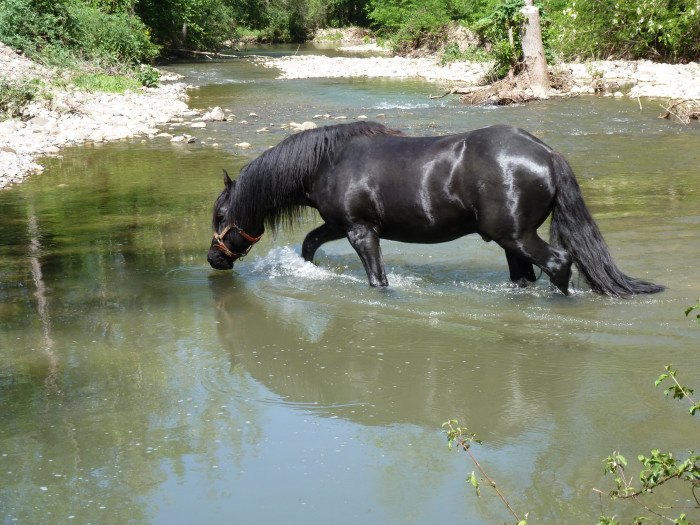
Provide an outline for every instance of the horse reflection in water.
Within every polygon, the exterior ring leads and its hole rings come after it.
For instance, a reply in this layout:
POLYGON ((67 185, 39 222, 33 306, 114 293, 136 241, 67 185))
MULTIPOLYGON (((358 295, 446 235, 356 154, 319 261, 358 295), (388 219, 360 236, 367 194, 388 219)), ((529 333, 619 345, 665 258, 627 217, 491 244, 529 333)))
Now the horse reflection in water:
POLYGON ((289 137, 245 166, 235 182, 224 172, 224 189, 215 202, 213 218, 214 237, 207 258, 214 269, 228 270, 257 243, 264 231, 293 223, 306 207, 317 209, 324 223, 306 236, 302 246, 302 258, 311 262, 317 249, 326 242, 346 238, 360 256, 371 286, 388 286, 380 245, 380 238, 410 243, 442 243, 475 233, 487 241, 494 241, 504 249, 512 282, 535 281, 534 265, 542 269, 561 292, 568 295, 573 262, 594 292, 615 296, 660 292, 664 287, 625 275, 615 264, 607 246, 582 197, 578 182, 565 158, 532 135, 516 127, 499 125, 453 135, 430 137, 411 137, 376 122, 359 122, 312 129, 289 137), (549 244, 539 237, 536 229, 552 214, 549 244))

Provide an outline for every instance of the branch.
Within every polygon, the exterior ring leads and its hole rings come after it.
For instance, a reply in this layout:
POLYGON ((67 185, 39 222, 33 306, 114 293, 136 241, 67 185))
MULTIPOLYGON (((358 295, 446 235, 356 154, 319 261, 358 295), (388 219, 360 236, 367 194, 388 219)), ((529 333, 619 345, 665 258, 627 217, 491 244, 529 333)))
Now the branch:
MULTIPOLYGON (((448 442, 451 448, 452 442, 456 440, 461 447, 470 457, 489 484, 497 493, 510 512, 517 521, 518 525, 526 524, 526 520, 521 520, 509 503, 501 491, 497 487, 495 482, 488 476, 483 468, 474 456, 469 450, 470 446, 473 441, 480 442, 472 432, 471 437, 465 440, 462 436, 462 430, 466 431, 466 428, 458 427, 454 428, 453 423, 457 424, 457 420, 452 420, 441 425, 450 429, 442 432, 447 434, 448 442)), ((477 489, 478 496, 478 483, 475 479, 472 472, 472 483, 477 489)))

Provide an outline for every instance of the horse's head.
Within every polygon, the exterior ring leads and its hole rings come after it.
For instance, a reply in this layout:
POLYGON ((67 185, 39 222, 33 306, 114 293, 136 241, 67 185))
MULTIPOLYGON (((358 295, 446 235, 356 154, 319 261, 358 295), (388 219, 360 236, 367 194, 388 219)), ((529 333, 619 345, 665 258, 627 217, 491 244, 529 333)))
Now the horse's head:
POLYGON ((208 254, 207 260, 214 269, 223 270, 231 270, 235 261, 245 256, 256 242, 261 238, 262 234, 256 237, 250 235, 237 225, 230 210, 231 202, 231 195, 235 189, 236 182, 231 180, 227 173, 224 169, 224 181, 225 187, 215 202, 212 222, 214 234, 208 254))

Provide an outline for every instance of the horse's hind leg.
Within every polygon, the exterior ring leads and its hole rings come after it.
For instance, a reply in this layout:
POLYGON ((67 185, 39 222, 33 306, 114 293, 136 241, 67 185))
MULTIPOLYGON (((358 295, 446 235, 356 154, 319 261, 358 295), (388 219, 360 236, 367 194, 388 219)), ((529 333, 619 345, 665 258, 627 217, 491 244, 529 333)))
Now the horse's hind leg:
POLYGON ((505 250, 514 252, 517 256, 538 266, 550 277, 550 281, 565 295, 569 295, 568 287, 571 276, 572 257, 568 252, 550 245, 540 238, 536 232, 532 232, 517 239, 504 239, 497 241, 505 250))
POLYGON ((534 282, 536 278, 532 263, 518 255, 515 251, 507 249, 505 251, 510 273, 510 278, 513 283, 521 283, 524 281, 534 282))
POLYGON ((338 231, 333 229, 325 223, 324 224, 308 233, 303 242, 302 247, 302 256, 305 261, 312 262, 315 253, 321 245, 327 242, 340 239, 344 237, 344 233, 338 231))

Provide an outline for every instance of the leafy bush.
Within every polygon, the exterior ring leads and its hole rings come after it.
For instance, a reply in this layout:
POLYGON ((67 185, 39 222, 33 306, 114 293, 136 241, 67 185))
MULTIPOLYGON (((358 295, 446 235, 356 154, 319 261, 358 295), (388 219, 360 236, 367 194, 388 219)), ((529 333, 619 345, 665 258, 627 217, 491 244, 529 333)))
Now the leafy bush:
POLYGON ((464 0, 370 0, 368 7, 368 17, 379 35, 388 40, 393 51, 398 52, 405 51, 419 46, 424 41, 444 41, 444 29, 451 21, 460 19, 465 17, 467 4, 464 0))
POLYGON ((136 75, 137 80, 145 87, 157 87, 160 83, 160 72, 156 69, 150 66, 145 66, 138 71, 136 75))
POLYGON ((611 56, 626 58, 654 58, 672 61, 700 59, 700 4, 695 0, 579 0, 568 3, 565 8, 554 14, 556 25, 560 27, 557 43, 566 56, 582 56, 598 58, 607 58, 611 56))
MULTIPOLYGON (((50 51, 56 47, 62 47, 68 44, 69 38, 65 30, 68 18, 68 10, 64 2, 48 0, 1 0, 0 5, 0 40, 11 47, 22 51, 29 55, 33 56, 43 51, 50 51)), ((48 52, 48 57, 54 53, 48 52)))
MULTIPOLYGON (((153 32, 153 37, 156 42, 167 47, 182 47, 190 49, 218 50, 224 42, 235 36, 235 14, 238 8, 234 6, 235 2, 218 0, 140 0, 135 6, 136 12, 143 21, 153 32)), ((242 2, 246 6, 255 2, 242 2)))
POLYGON ((3 0, 0 4, 0 40, 12 47, 18 49, 35 58, 54 65, 65 65, 71 55, 80 58, 115 63, 128 64, 154 60, 160 49, 150 41, 150 31, 138 18, 128 16, 125 12, 108 14, 77 0, 3 0))
POLYGON ((39 82, 35 80, 21 83, 10 81, 3 77, 0 81, 0 120, 21 116, 23 108, 33 100, 35 99, 39 91, 39 82))
POLYGON ((72 4, 68 10, 68 26, 67 31, 71 38, 71 47, 84 58, 92 59, 111 60, 115 62, 127 64, 135 64, 142 61, 151 62, 158 54, 161 49, 150 41, 150 31, 139 18, 131 17, 124 13, 116 14, 108 14, 83 4, 72 4))
POLYGON ((323 0, 290 0, 284 1, 276 0, 270 2, 267 13, 266 26, 262 31, 262 37, 267 40, 273 41, 296 42, 303 41, 311 37, 315 29, 321 26, 326 18, 326 9, 323 0))

